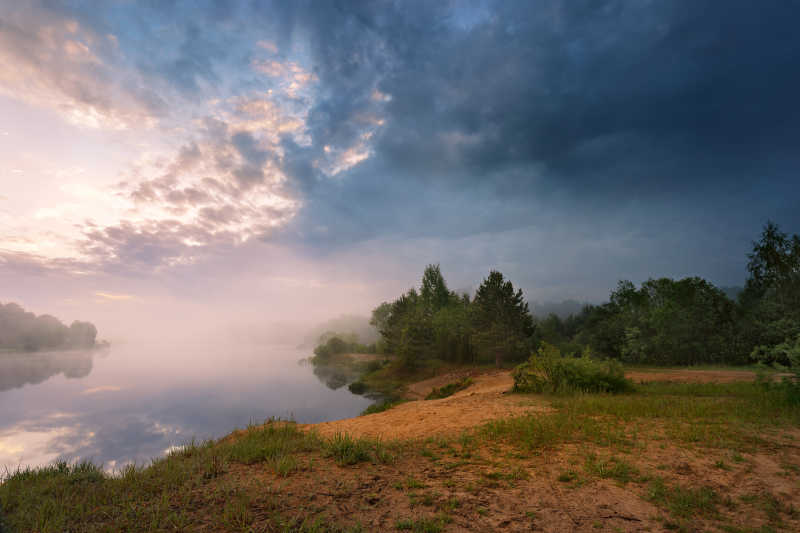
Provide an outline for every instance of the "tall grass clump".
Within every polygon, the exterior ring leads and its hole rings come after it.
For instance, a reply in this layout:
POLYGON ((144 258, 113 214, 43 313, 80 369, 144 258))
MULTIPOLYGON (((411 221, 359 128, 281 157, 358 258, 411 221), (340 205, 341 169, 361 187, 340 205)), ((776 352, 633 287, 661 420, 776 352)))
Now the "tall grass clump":
POLYGON ((313 434, 304 432, 297 428, 296 424, 277 420, 269 420, 262 426, 250 426, 246 431, 222 445, 222 451, 229 460, 246 464, 266 461, 278 465, 285 458, 296 452, 309 451, 319 447, 319 439, 313 434))
POLYGON ((578 358, 562 357, 558 348, 547 343, 542 343, 542 347, 526 362, 516 367, 512 373, 514 380, 513 391, 521 393, 539 393, 598 392, 615 393, 633 391, 633 383, 624 377, 623 366, 615 360, 601 361, 593 359, 586 354, 578 358))
POLYGON ((91 516, 94 508, 103 503, 109 478, 99 467, 89 462, 69 463, 64 460, 46 466, 37 468, 19 468, 15 471, 7 471, 0 476, 0 531, 34 531, 53 532, 74 530, 70 526, 91 516), (87 505, 85 494, 92 495, 94 507, 87 505))
POLYGON ((338 433, 323 442, 323 450, 326 455, 333 458, 337 463, 344 466, 356 464, 362 462, 369 462, 388 463, 393 461, 394 457, 386 448, 384 444, 377 440, 373 440, 365 438, 354 438, 347 434, 338 433))

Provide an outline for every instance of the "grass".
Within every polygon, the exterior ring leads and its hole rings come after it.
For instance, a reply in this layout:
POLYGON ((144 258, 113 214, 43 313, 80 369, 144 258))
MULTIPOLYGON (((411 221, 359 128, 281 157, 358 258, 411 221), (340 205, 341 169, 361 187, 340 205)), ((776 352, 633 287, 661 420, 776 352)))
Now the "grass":
POLYGON ((585 470, 589 473, 602 479, 613 479, 622 484, 626 484, 640 477, 639 469, 625 460, 614 456, 604 459, 598 458, 597 454, 591 453, 586 457, 585 470))
POLYGON ((381 402, 376 403, 369 406, 363 411, 362 410, 361 416, 378 413, 388 410, 407 401, 403 399, 398 399, 394 400, 385 400, 381 402))
POLYGON ((368 462, 384 464, 392 463, 395 459, 395 455, 390 451, 389 447, 377 439, 361 438, 354 438, 347 434, 338 433, 331 438, 322 441, 322 447, 325 455, 332 458, 341 466, 353 465, 362 462, 368 462))
POLYGON ((467 388, 473 384, 473 380, 467 376, 458 381, 450 383, 440 388, 434 388, 425 398, 425 400, 442 399, 450 396, 457 392, 458 392, 467 388))
POLYGON ((674 516, 678 518, 687 519, 699 514, 705 516, 717 516, 717 507, 720 502, 720 498, 712 488, 706 487, 689 487, 677 484, 670 485, 661 478, 657 478, 652 481, 648 490, 648 499, 654 503, 665 508, 674 516))
MULTIPOLYGON (((714 371, 747 371, 758 372, 764 370, 764 366, 759 364, 739 365, 711 364, 701 364, 689 366, 671 365, 659 366, 647 365, 632 363, 625 363, 625 367, 626 371, 646 372, 660 372, 666 370, 691 370, 714 371)), ((775 370, 767 367, 766 371, 769 373, 778 372, 775 370)))
POLYGON ((320 446, 320 440, 316 435, 299 431, 293 423, 272 422, 261 426, 252 426, 236 438, 228 440, 221 445, 220 453, 231 461, 247 464, 267 461, 273 466, 285 469, 285 461, 294 453, 300 451, 310 451, 320 446))
MULTIPOLYGON (((229 486, 227 480, 233 465, 263 465, 280 479, 290 477, 301 469, 299 456, 310 453, 332 458, 337 465, 348 466, 363 462, 390 464, 395 457, 386 445, 377 440, 353 438, 344 434, 325 439, 312 432, 303 432, 293 423, 272 420, 260 426, 251 426, 218 441, 190 442, 147 466, 129 465, 112 475, 90 462, 71 463, 61 462, 38 468, 26 468, 6 473, 0 481, 0 525, 4 519, 9 530, 46 532, 123 530, 132 531, 149 531, 165 529, 181 529, 201 516, 211 517, 216 529, 246 530, 255 519, 254 508, 272 507, 269 502, 261 501, 263 490, 252 492, 236 484, 229 486)), ((339 526, 323 528, 307 525, 297 531, 344 531, 339 526)), ((286 522, 276 514, 273 521, 276 528, 286 522)))
POLYGON ((445 515, 440 515, 433 517, 426 517, 414 519, 403 519, 396 522, 395 529, 402 531, 411 531, 415 533, 438 533, 444 530, 444 528, 451 520, 449 516, 445 515))
MULTIPOLYGON (((784 402, 781 394, 761 390, 752 383, 708 384, 651 383, 637 386, 637 395, 617 395, 587 394, 554 398, 552 404, 557 407, 568 432, 574 425, 569 421, 590 418, 602 421, 609 427, 620 423, 651 421, 665 423, 670 436, 680 441, 723 447, 733 443, 757 441, 760 430, 778 427, 788 427, 800 425, 800 410, 784 402)), ((584 433, 598 429, 591 424, 584 433)))
MULTIPOLYGON (((392 485, 404 492, 415 509, 393 509, 387 526, 409 531, 444 531, 449 525, 448 513, 488 515, 497 511, 492 491, 545 474, 530 462, 567 449, 574 450, 563 470, 553 474, 564 491, 584 487, 601 479, 613 480, 662 509, 668 518, 663 527, 685 528, 696 517, 725 524, 724 514, 730 500, 722 489, 676 481, 672 468, 648 471, 635 459, 649 447, 699 448, 705 465, 724 477, 749 469, 753 463, 747 454, 777 446, 776 430, 800 426, 800 407, 786 403, 782 394, 751 383, 713 384, 650 383, 638 386, 633 394, 579 394, 546 396, 554 411, 492 421, 454 437, 438 437, 416 442, 389 443, 342 434, 326 437, 299 429, 296 424, 274 420, 239 431, 218 441, 190 442, 148 465, 129 465, 111 476, 92 463, 58 463, 44 467, 7 472, 0 482, 0 509, 10 531, 139 531, 184 530, 199 523, 208 530, 327 531, 367 531, 354 522, 361 508, 393 505, 381 489, 392 485), (324 492, 337 502, 351 498, 358 502, 346 516, 319 503, 324 492), (327 492, 308 491, 325 483, 327 492), (419 510, 432 512, 431 516, 414 515, 419 510), (308 485, 291 488, 300 480, 308 485), (337 524, 336 517, 350 522, 337 524), (324 512, 339 513, 329 518, 324 512)), ((732 502, 765 516, 772 527, 798 518, 794 507, 773 497, 756 495, 732 502)), ((788 477, 798 474, 791 466, 783 468, 788 477)))

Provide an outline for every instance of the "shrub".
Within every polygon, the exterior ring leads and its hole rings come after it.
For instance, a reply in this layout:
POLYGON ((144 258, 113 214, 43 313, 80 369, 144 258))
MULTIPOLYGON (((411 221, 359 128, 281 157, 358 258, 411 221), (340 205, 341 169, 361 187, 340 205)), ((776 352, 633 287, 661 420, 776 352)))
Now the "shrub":
POLYGON ((541 349, 526 362, 516 367, 512 373, 514 380, 514 392, 530 393, 553 392, 625 392, 633 389, 633 383, 624 377, 624 371, 621 364, 615 360, 601 361, 593 359, 587 354, 577 358, 564 358, 556 347, 543 342, 541 349))
POLYGON ((774 383, 763 375, 760 380, 765 389, 779 390, 784 396, 788 404, 800 405, 800 333, 793 339, 788 339, 784 342, 771 347, 765 346, 758 346, 753 352, 752 357, 758 360, 763 364, 767 364, 780 370, 791 372, 791 376, 786 377, 779 383, 774 383), (778 362, 784 361, 785 365, 778 362))
POLYGON ((366 373, 374 372, 382 368, 386 361, 374 360, 366 362, 365 369, 366 373))
POLYGON ((425 400, 439 399, 448 397, 455 393, 465 389, 473 383, 472 378, 466 377, 458 381, 446 385, 440 388, 435 388, 426 396, 425 400))
POLYGON ((314 349, 314 354, 322 360, 329 359, 331 356, 343 353, 347 351, 349 347, 348 344, 337 336, 329 338, 324 344, 321 344, 314 349))
POLYGON ((366 384, 360 381, 357 381, 352 383, 348 386, 348 390, 354 394, 363 394, 366 392, 367 388, 366 384))
POLYGON ((385 400, 381 402, 373 404, 367 407, 361 414, 362 416, 372 414, 379 413, 385 411, 405 402, 406 400, 399 399, 401 400, 385 400))

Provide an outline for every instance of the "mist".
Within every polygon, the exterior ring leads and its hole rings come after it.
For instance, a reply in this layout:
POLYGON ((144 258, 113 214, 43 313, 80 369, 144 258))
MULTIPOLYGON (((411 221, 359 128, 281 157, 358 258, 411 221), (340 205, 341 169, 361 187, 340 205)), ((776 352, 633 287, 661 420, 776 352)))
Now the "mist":
POLYGON ((753 240, 768 219, 793 233, 800 225, 797 188, 800 77, 793 58, 800 57, 795 8, 785 3, 640 3, 490 2, 352 3, 343 7, 303 2, 97 3, 78 5, 33 0, 0 4, 0 278, 0 299, 64 322, 91 321, 108 350, 0 353, 0 464, 43 464, 56 458, 94 457, 110 468, 158 455, 188 439, 219 437, 237 426, 275 416, 309 423, 358 415, 370 402, 344 387, 357 374, 303 366, 324 332, 357 333, 362 343, 379 340, 367 323, 373 309, 418 286, 425 265, 439 264, 451 290, 472 295, 493 269, 522 291, 534 314, 565 316, 606 300, 620 280, 700 277, 719 287, 743 287, 753 240))

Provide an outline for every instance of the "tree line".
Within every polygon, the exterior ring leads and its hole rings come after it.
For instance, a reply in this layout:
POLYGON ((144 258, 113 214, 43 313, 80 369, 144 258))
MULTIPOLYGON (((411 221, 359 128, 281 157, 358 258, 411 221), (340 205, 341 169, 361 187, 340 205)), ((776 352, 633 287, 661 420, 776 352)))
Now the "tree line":
POLYGON ((384 302, 373 311, 371 322, 380 332, 379 350, 399 356, 406 366, 414 367, 426 359, 437 358, 453 362, 470 363, 493 361, 499 365, 505 362, 522 360, 529 354, 535 329, 532 315, 520 289, 515 290, 513 284, 497 271, 491 271, 472 298, 467 294, 459 294, 449 289, 438 265, 428 265, 424 272, 419 290, 412 288, 393 302, 384 302))
POLYGON ((562 319, 554 314, 538 320, 532 316, 522 293, 498 271, 491 271, 472 297, 449 290, 438 264, 425 267, 419 289, 413 287, 392 302, 385 302, 373 310, 371 322, 382 335, 377 347, 382 352, 396 354, 409 368, 433 358, 460 363, 515 363, 526 359, 545 344, 557 347, 563 355, 585 354, 632 363, 662 365, 745 364, 757 361, 787 365, 800 364, 800 236, 783 233, 776 224, 768 222, 748 257, 748 275, 744 289, 734 300, 712 283, 699 277, 650 279, 638 286, 629 281, 620 281, 605 304, 586 306, 579 312, 562 319))
POLYGON ((32 351, 77 348, 92 348, 96 343, 97 328, 89 322, 75 321, 68 327, 56 318, 50 315, 37 315, 26 311, 16 303, 8 303, 4 305, 0 302, 0 349, 18 351, 32 351))

